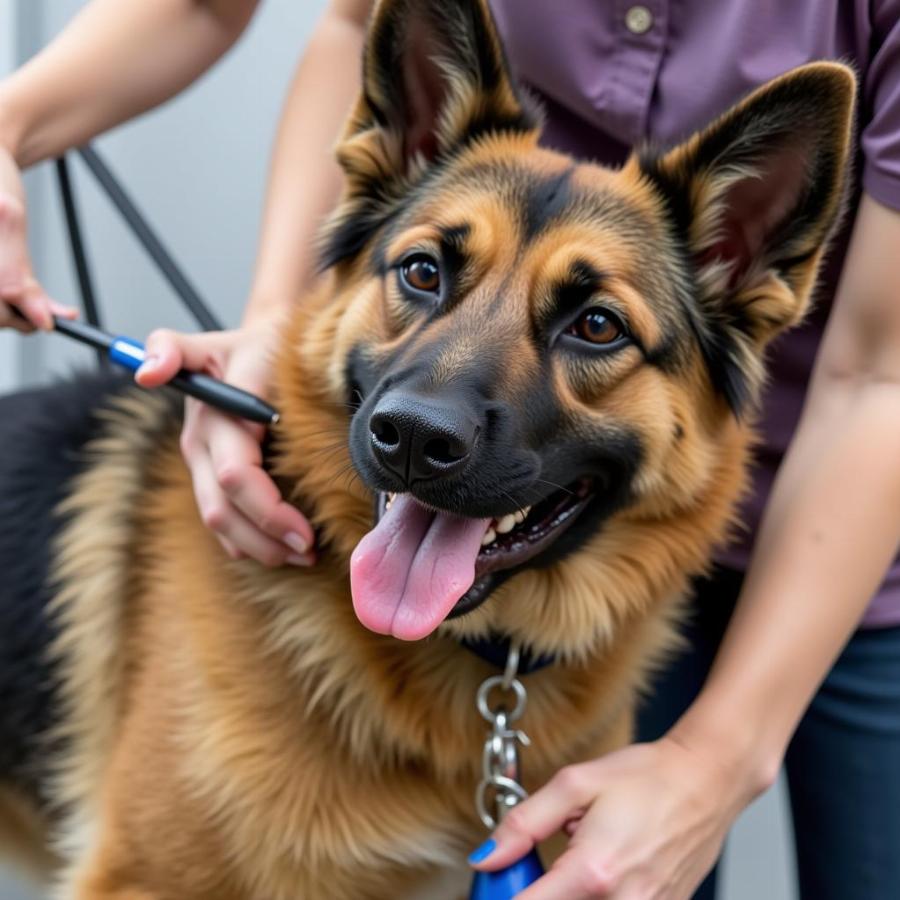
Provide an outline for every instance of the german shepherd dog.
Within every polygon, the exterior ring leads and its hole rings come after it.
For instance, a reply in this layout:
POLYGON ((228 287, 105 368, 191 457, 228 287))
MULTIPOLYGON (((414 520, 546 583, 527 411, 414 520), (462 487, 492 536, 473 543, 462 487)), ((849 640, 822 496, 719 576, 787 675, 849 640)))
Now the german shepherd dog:
POLYGON ((780 76, 674 150, 642 149, 616 172, 543 149, 535 105, 512 83, 485 0, 381 0, 369 26, 360 95, 337 150, 346 178, 342 201, 325 234, 321 283, 286 326, 277 366, 272 471, 317 527, 322 558, 311 571, 229 560, 200 520, 178 446, 179 412, 173 399, 100 376, 4 399, 1 406, 0 523, 2 690, 0 748, 3 818, 9 841, 52 847, 56 896, 84 900, 322 900, 462 896, 464 853, 485 836, 473 808, 486 729, 473 704, 478 685, 498 669, 464 646, 479 639, 517 643, 552 662, 528 677, 526 787, 629 741, 634 703, 649 670, 675 643, 675 623, 689 586, 729 527, 742 487, 767 341, 803 316, 829 234, 841 210, 855 93, 853 73, 839 64, 815 63, 780 76), (448 889, 428 885, 453 870, 448 889))

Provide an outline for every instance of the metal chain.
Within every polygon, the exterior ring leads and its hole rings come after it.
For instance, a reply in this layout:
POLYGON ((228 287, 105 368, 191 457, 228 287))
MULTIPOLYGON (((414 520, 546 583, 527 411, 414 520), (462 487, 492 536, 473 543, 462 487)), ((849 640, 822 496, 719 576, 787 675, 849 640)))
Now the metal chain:
POLYGON ((510 810, 529 795, 520 784, 519 746, 528 746, 531 742, 525 733, 511 727, 523 714, 527 700, 526 689, 517 676, 520 649, 514 645, 510 649, 504 674, 486 679, 480 686, 477 693, 477 707, 480 714, 492 726, 484 745, 482 760, 482 778, 476 790, 475 801, 480 818, 488 829, 493 830, 510 810), (490 701, 493 692, 499 693, 497 705, 492 707, 490 701))

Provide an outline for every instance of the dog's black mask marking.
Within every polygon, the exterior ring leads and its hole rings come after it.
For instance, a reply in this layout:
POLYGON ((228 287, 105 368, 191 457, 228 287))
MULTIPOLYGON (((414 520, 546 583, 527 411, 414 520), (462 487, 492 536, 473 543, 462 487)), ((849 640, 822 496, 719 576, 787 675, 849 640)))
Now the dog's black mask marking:
MULTIPOLYGON (((571 524, 549 545, 523 563, 483 574, 456 605, 452 617, 474 609, 511 576, 522 569, 552 565, 578 549, 630 498, 632 481, 644 455, 639 436, 620 427, 604 428, 569 422, 538 376, 523 405, 492 398, 491 386, 495 378, 490 355, 474 361, 468 378, 456 378, 451 384, 428 389, 431 357, 427 353, 407 367, 375 362, 359 347, 349 357, 345 378, 355 401, 350 430, 350 452, 354 465, 369 488, 380 498, 391 492, 408 492, 425 505, 460 516, 476 518, 501 517, 528 505, 537 509, 562 502, 581 485, 590 484, 588 501, 571 524), (396 396, 407 403, 401 414, 429 416, 435 407, 474 425, 477 433, 464 460, 453 460, 447 471, 439 469, 428 476, 416 472, 415 463, 397 467, 385 463, 372 430, 373 416, 396 396)), ((375 504, 376 519, 383 508, 381 498, 375 504)), ((411 431, 422 422, 410 421, 411 431)))

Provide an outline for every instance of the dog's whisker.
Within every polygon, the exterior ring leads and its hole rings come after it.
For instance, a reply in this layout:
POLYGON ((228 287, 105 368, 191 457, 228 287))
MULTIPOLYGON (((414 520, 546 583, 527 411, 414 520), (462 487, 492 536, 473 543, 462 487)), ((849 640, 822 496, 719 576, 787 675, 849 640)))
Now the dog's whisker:
POLYGON ((332 485, 339 482, 339 480, 344 479, 346 487, 349 490, 353 485, 355 479, 359 479, 359 473, 356 469, 352 461, 350 461, 343 466, 329 479, 328 484, 332 485))
POLYGON ((545 499, 545 495, 535 488, 526 489, 527 505, 533 505, 540 502, 545 499))
MULTIPOLYGON (((324 445, 331 449, 338 448, 342 448, 347 449, 349 444, 342 438, 338 439, 324 445)), ((317 447, 316 449, 321 449, 317 447)))
POLYGON ((539 478, 535 480, 550 486, 562 491, 570 495, 575 494, 572 490, 556 483, 548 480, 539 478))
POLYGON ((334 428, 328 428, 313 432, 304 433, 304 439, 308 439, 325 435, 331 435, 342 440, 346 440, 347 436, 346 432, 338 430, 334 428))
POLYGON ((324 457, 330 457, 340 450, 340 446, 336 447, 329 447, 319 448, 315 450, 306 452, 304 458, 311 461, 318 460, 324 457))
POLYGON ((350 472, 356 470, 351 460, 342 465, 339 469, 332 480, 337 478, 342 477, 350 472))
POLYGON ((522 504, 506 491, 502 489, 500 489, 501 494, 511 502, 516 509, 518 509, 527 504, 522 504))

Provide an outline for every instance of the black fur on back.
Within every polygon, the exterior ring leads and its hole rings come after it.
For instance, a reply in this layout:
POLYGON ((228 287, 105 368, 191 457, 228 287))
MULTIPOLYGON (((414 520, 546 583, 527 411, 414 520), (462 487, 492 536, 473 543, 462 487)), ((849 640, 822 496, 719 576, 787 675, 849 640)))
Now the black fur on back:
POLYGON ((47 650, 55 629, 45 612, 52 593, 48 578, 54 539, 64 522, 54 511, 74 477, 86 466, 83 447, 102 426, 96 413, 112 397, 125 389, 132 382, 120 374, 97 373, 85 375, 48 387, 0 397, 0 699, 0 777, 36 793, 39 773, 28 760, 35 741, 53 723, 54 674, 47 660, 47 650))

